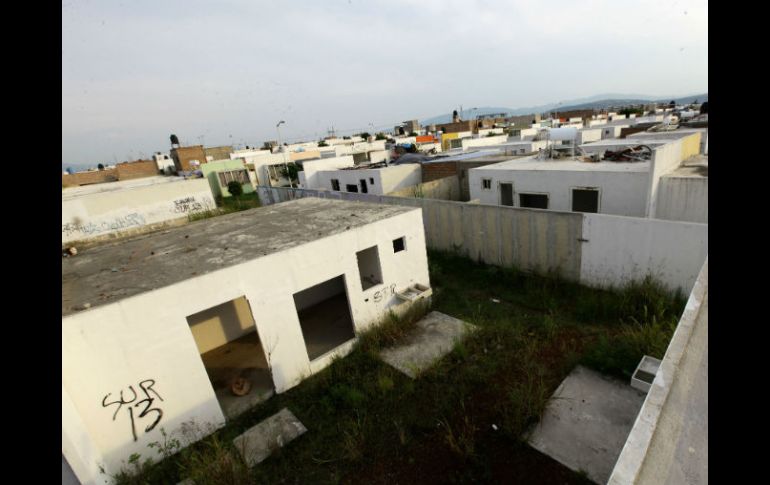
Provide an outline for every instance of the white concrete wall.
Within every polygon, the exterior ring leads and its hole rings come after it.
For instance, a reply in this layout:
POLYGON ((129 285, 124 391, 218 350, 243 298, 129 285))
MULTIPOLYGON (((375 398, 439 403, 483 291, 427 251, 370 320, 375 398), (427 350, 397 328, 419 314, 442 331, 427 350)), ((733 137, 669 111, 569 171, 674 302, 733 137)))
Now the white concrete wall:
POLYGON ((376 150, 368 152, 369 161, 372 163, 376 163, 384 161, 391 161, 391 152, 388 150, 376 150))
POLYGON ((385 194, 401 189, 418 185, 422 182, 421 165, 414 163, 391 166, 381 171, 382 188, 385 194))
POLYGON ((582 246, 580 280, 585 284, 602 287, 622 285, 633 279, 640 279, 650 274, 671 288, 681 288, 686 294, 691 290, 708 252, 708 224, 667 221, 652 219, 590 214, 584 214, 582 239, 587 240, 582 246))
POLYGON ((601 127, 601 139, 614 139, 619 137, 622 129, 626 128, 631 125, 606 125, 601 127))
POLYGON ((518 193, 546 193, 549 197, 549 210, 564 211, 572 211, 572 188, 591 187, 600 187, 599 204, 599 213, 641 217, 645 217, 648 183, 648 172, 557 171, 553 170, 504 170, 479 167, 468 170, 469 177, 470 199, 480 199, 481 204, 500 205, 500 183, 513 183, 514 207, 520 207, 518 193), (491 189, 482 189, 482 181, 485 177, 492 180, 491 189))
POLYGON ((708 219, 708 177, 685 177, 667 176, 661 178, 658 188, 658 200, 656 210, 656 216, 660 219, 707 223, 708 219))
POLYGON ((657 218, 656 209, 658 198, 658 189, 661 177, 676 169, 682 161, 682 141, 677 139, 665 144, 653 148, 653 158, 651 162, 648 189, 646 217, 657 218))
MULTIPOLYGON (((201 425, 222 426, 224 418, 187 321, 187 316, 244 295, 252 308, 258 334, 269 358, 276 391, 284 392, 331 363, 332 358, 350 350, 350 345, 309 362, 292 294, 344 274, 355 331, 361 332, 385 317, 389 309, 401 307, 395 293, 415 284, 430 285, 421 210, 417 209, 393 217, 197 277, 147 293, 137 295, 62 318, 63 441, 68 440, 92 470, 91 458, 102 460, 107 474, 114 474, 133 452, 148 456, 148 444, 161 439, 160 428, 174 435, 183 422, 193 420, 201 425), (132 398, 131 386, 144 399, 139 383, 153 379, 152 389, 161 396, 148 404, 162 411, 162 418, 153 430, 144 432, 159 414, 150 411, 143 419, 135 415, 137 440, 133 439, 127 406, 103 405, 119 398, 122 390, 125 401, 132 398), (359 276, 356 252, 377 245, 384 282, 363 292, 359 276), (394 254, 391 240, 406 237, 406 250, 394 254), (65 395, 71 397, 73 412, 64 413, 65 395), (89 440, 93 442, 92 450, 87 445, 89 440)), ((70 464, 72 454, 62 447, 70 464)))
POLYGON ((500 135, 498 136, 491 136, 493 137, 486 136, 478 138, 466 138, 461 140, 463 150, 475 147, 481 147, 485 146, 498 145, 504 143, 508 141, 508 135, 500 135))
POLYGON ((602 139, 602 128, 586 128, 577 131, 577 143, 578 145, 595 141, 598 141, 602 139))
POLYGON ((303 171, 298 173, 305 178, 300 180, 302 188, 330 188, 321 184, 318 173, 325 170, 354 166, 353 156, 341 156, 343 157, 326 158, 318 160, 308 161, 303 162, 303 171))
POLYGON ((510 138, 511 141, 515 141, 517 140, 522 141, 529 140, 533 140, 539 132, 539 128, 525 128, 527 129, 522 129, 518 135, 512 136, 510 138))
MULTIPOLYGON (((62 243, 87 240, 93 238, 137 229, 145 226, 187 217, 191 213, 202 212, 216 207, 209 184, 208 179, 190 179, 188 180, 176 180, 166 183, 154 183, 141 185, 137 182, 123 187, 105 187, 105 191, 86 193, 64 189, 62 193, 62 243)), ((121 183, 116 182, 105 186, 121 183)))

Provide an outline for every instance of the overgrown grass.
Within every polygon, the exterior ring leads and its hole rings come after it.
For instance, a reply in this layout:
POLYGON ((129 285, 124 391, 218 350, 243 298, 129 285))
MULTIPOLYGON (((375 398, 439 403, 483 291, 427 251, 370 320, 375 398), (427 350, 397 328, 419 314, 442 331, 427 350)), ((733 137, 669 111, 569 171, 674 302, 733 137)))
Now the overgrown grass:
POLYGON ((452 352, 413 381, 381 361, 378 352, 405 339, 429 308, 417 305, 400 317, 391 315, 361 335, 353 352, 284 394, 280 394, 229 423, 226 427, 159 464, 142 468, 141 459, 133 464, 143 481, 123 481, 118 483, 172 483, 194 476, 197 484, 216 483, 457 483, 510 481, 513 474, 529 469, 535 482, 584 483, 584 478, 551 461, 545 461, 523 444, 523 436, 540 417, 556 387, 578 363, 625 378, 645 353, 661 357, 684 305, 683 297, 670 294, 650 279, 611 291, 586 288, 560 278, 528 275, 520 271, 483 265, 447 253, 428 253, 434 298, 432 308, 472 323, 476 328, 452 352), (308 432, 253 469, 245 472, 239 456, 232 448, 232 438, 287 406, 308 428, 308 432), (522 462, 513 471, 511 460, 522 462))
POLYGON ((200 212, 193 213, 188 215, 188 220, 191 222, 254 208, 261 207, 259 196, 256 192, 245 194, 236 197, 217 198, 217 208, 212 209, 200 212))

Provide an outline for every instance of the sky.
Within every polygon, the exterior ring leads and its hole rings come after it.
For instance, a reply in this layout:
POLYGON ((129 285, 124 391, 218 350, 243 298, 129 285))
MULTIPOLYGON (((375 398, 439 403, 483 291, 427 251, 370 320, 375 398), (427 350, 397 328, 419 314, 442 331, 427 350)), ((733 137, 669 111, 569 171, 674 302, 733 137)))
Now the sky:
POLYGON ((170 149, 169 134, 177 134, 183 144, 228 145, 258 145, 278 137, 275 126, 281 119, 281 141, 320 140, 332 126, 340 134, 387 129, 404 120, 429 118, 466 106, 519 108, 587 97, 603 93, 628 93, 667 97, 708 92, 708 1, 527 0, 499 1, 448 0, 392 1, 341 0, 264 2, 253 0, 184 1, 108 0, 62 0, 62 163, 90 165, 135 159, 170 149))

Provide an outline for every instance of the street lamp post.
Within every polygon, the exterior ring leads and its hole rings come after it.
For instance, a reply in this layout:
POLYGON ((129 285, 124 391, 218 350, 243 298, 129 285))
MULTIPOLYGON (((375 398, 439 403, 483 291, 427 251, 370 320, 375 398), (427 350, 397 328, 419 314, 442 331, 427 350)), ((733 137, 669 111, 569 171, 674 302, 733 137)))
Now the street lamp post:
POLYGON ((276 126, 277 131, 278 135, 278 140, 279 148, 283 154, 283 158, 286 171, 287 177, 290 183, 290 187, 293 188, 293 183, 289 171, 288 166, 282 144, 280 132, 280 125, 286 123, 282 119, 276 126))

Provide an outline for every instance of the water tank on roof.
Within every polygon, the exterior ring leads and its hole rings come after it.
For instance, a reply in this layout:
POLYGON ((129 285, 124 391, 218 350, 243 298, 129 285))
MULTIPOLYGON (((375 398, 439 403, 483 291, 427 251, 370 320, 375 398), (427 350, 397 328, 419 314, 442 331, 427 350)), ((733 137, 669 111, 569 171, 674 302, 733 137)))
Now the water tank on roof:
POLYGON ((571 127, 567 127, 563 128, 551 128, 549 131, 549 139, 553 141, 568 140, 574 140, 577 136, 577 128, 571 127))

